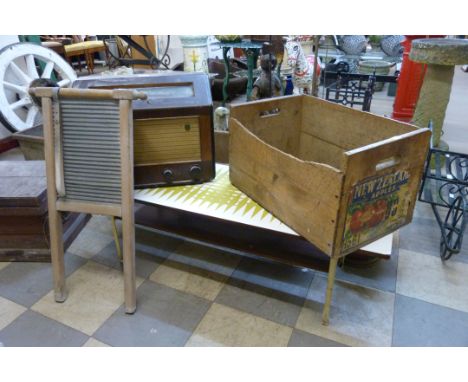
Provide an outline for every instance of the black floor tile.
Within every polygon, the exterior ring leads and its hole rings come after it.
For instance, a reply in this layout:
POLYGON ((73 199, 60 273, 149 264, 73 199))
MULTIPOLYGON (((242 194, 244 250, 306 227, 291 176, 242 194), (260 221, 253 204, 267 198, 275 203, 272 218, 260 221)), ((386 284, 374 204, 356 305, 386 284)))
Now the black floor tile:
POLYGON ((132 315, 125 315, 123 305, 93 334, 94 338, 112 346, 183 346, 187 341, 210 306, 210 302, 201 298, 149 281, 145 281, 138 289, 138 310, 132 315))
MULTIPOLYGON (((0 295, 17 303, 26 307, 30 307, 51 290, 53 289, 52 268, 50 263, 13 263, 0 271, 0 295)), ((84 258, 71 254, 65 254, 65 271, 68 276, 88 261, 84 258)))
POLYGON ((294 329, 287 347, 346 347, 347 345, 342 344, 319 336, 307 333, 298 329, 294 329))
MULTIPOLYGON (((433 215, 432 218, 428 217, 426 218, 414 217, 412 223, 404 227, 400 231, 400 248, 440 257, 440 248, 441 232, 435 217, 433 215)), ((468 236, 465 231, 465 236, 462 244, 462 248, 460 254, 453 255, 452 259, 462 262, 468 263, 468 236)), ((441 208, 441 218, 445 219, 446 209, 441 208)))
POLYGON ((176 268, 180 270, 199 275, 203 277, 210 277, 219 281, 223 281, 232 274, 242 256, 221 250, 221 249, 188 242, 178 248, 165 263, 165 265, 176 268))
MULTIPOLYGON (((186 242, 153 231, 142 227, 136 227, 135 232, 136 246, 135 244, 136 256, 136 274, 143 278, 148 278, 162 262, 174 252, 176 248, 186 242)), ((118 257, 115 244, 113 241, 91 259, 106 266, 121 270, 123 265, 118 257)))
MULTIPOLYGON (((135 261, 136 275, 147 279, 163 261, 170 255, 170 251, 164 250, 158 251, 158 248, 151 248, 150 255, 146 249, 146 246, 136 243, 136 257, 135 261)), ((112 242, 92 258, 92 260, 102 264, 116 269, 121 270, 123 266, 117 254, 115 244, 112 242)))
POLYGON ((229 280, 220 292, 215 301, 222 304, 271 320, 284 325, 294 326, 297 320, 306 297, 309 286, 314 276, 314 272, 312 271, 277 263, 249 258, 243 258, 229 280))
POLYGON ((397 271, 398 263, 398 251, 394 251, 394 252, 389 259, 381 259, 370 265, 362 268, 353 267, 352 265, 346 265, 346 259, 343 267, 337 267, 336 278, 338 280, 349 282, 363 286, 381 290, 388 292, 395 292, 396 288, 397 271))
POLYGON ((395 304, 393 336, 393 346, 468 346, 468 313, 466 313, 397 294, 395 304))
POLYGON ((0 332, 0 342, 7 347, 47 347, 82 346, 89 338, 87 335, 33 311, 26 311, 9 325, 0 332))

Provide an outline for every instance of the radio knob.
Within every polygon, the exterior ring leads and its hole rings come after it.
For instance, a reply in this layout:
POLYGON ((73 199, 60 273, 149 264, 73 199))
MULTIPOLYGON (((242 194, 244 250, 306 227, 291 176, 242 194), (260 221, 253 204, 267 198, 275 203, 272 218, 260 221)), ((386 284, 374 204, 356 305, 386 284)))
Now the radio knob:
POLYGON ((194 166, 192 166, 189 171, 191 178, 196 180, 200 179, 202 171, 200 166, 196 165, 194 166))
POLYGON ((165 169, 163 172, 163 177, 164 177, 166 181, 171 181, 173 177, 173 173, 172 170, 168 169, 165 169))

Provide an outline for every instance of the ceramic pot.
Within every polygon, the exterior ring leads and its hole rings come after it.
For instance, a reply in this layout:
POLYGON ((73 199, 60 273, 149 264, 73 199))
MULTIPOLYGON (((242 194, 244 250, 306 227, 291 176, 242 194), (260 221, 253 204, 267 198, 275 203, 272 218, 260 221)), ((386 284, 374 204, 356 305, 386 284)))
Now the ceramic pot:
POLYGON ((380 42, 380 47, 385 54, 392 57, 396 57, 402 55, 404 49, 402 45, 401 44, 405 39, 403 35, 387 35, 382 38, 380 42))
POLYGON ((364 35, 342 35, 340 41, 339 48, 349 55, 359 55, 365 51, 367 44, 367 40, 364 35))
POLYGON ((208 48, 207 43, 208 35, 181 35, 179 37, 182 44, 184 56, 184 71, 191 72, 203 72, 208 73, 208 66, 207 62, 208 54, 208 48))

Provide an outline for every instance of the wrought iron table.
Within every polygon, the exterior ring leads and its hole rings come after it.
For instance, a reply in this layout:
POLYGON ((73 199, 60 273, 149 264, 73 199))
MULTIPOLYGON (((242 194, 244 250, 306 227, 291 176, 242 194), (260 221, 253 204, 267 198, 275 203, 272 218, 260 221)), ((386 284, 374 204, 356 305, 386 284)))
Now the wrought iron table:
POLYGON ((220 43, 220 47, 222 48, 223 52, 223 56, 225 67, 225 77, 223 87, 223 106, 225 106, 228 96, 227 88, 229 83, 230 67, 228 53, 231 48, 239 48, 243 50, 247 58, 248 74, 247 90, 246 95, 248 101, 250 100, 253 86, 253 71, 255 64, 255 62, 264 43, 250 42, 227 42, 225 43, 220 43))
POLYGON ((168 51, 170 44, 170 35, 167 36, 167 43, 165 49, 160 58, 156 57, 153 53, 148 45, 147 41, 146 36, 143 35, 143 39, 145 46, 143 47, 137 42, 133 39, 131 35, 118 35, 118 37, 124 41, 130 47, 141 54, 145 58, 139 59, 135 59, 126 55, 123 57, 117 57, 113 55, 108 49, 108 51, 113 59, 118 62, 119 65, 149 65, 153 69, 169 69, 170 61, 170 56, 168 55, 168 51))
POLYGON ((429 151, 420 191, 419 196, 419 201, 430 203, 441 231, 440 248, 440 255, 443 260, 448 260, 452 255, 460 252, 462 244, 464 232, 468 219, 468 155, 464 154, 441 150, 436 148, 431 148, 429 151), (449 208, 444 218, 442 218, 439 209, 440 207, 449 208))
MULTIPOLYGON (((338 71, 323 72, 323 78, 325 93, 325 99, 337 103, 352 107, 355 105, 362 105, 362 111, 370 111, 371 103, 375 88, 376 82, 391 83, 396 83, 398 79, 398 75, 383 75, 371 74, 349 73, 338 69, 338 71), (327 81, 332 82, 327 85, 327 81)), ((340 62, 337 66, 340 68, 340 62)))

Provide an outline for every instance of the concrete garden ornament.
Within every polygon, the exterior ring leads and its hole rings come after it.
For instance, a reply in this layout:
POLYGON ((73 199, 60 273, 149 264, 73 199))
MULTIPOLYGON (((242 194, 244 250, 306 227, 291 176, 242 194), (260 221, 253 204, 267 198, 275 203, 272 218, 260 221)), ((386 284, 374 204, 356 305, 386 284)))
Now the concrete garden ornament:
POLYGON ((418 39, 413 41, 409 58, 413 61, 426 64, 427 68, 423 83, 412 121, 415 125, 423 127, 428 126, 431 120, 433 124, 433 142, 435 147, 447 149, 447 144, 440 139, 443 133, 442 129, 444 123, 445 115, 450 96, 455 65, 460 65, 468 63, 468 41, 459 39, 427 38, 429 39, 418 39))
POLYGON ((287 38, 285 42, 285 47, 287 51, 288 61, 289 66, 293 69, 292 79, 294 87, 293 94, 312 94, 311 88, 312 86, 313 69, 307 59, 299 42, 294 40, 291 38, 287 38))

